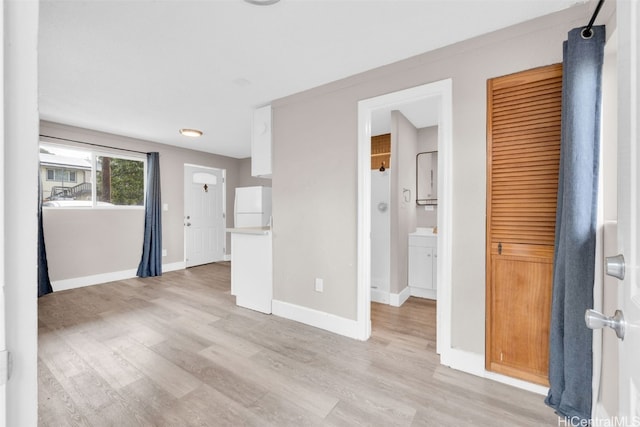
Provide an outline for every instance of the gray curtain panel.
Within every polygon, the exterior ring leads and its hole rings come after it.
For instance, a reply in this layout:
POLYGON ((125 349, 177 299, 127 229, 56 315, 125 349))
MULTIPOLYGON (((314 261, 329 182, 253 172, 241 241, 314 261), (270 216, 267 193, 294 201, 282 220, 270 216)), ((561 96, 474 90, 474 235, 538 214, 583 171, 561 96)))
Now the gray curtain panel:
POLYGON ((137 272, 137 276, 142 277, 158 276, 162 275, 162 226, 161 222, 162 212, 160 181, 159 154, 158 152, 147 153, 147 186, 145 206, 145 217, 144 236, 142 256, 137 272))
POLYGON ((567 40, 564 44, 561 154, 557 209, 550 342, 549 378, 550 389, 545 402, 559 414, 572 420, 589 420, 591 416, 592 390, 592 331, 586 327, 584 319, 585 310, 593 307, 593 296, 599 162, 601 99, 601 79, 605 38, 605 26, 592 27, 592 37, 586 38, 581 35, 583 28, 577 28, 570 31, 567 40))
POLYGON ((38 297, 40 297, 53 292, 48 271, 48 265, 43 227, 42 208, 42 185, 40 171, 38 177, 38 297))

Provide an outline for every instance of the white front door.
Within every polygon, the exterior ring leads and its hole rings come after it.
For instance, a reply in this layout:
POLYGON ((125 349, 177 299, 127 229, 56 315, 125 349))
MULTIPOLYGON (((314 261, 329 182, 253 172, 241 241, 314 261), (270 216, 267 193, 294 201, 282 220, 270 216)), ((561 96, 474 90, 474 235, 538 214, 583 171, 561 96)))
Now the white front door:
POLYGON ((640 143, 638 123, 640 116, 638 77, 640 63, 640 5, 635 1, 625 1, 616 3, 619 41, 618 53, 619 87, 618 95, 619 115, 618 130, 618 252, 624 256, 626 266, 624 278, 620 283, 619 300, 619 309, 623 312, 625 320, 625 337, 619 343, 619 415, 627 424, 619 425, 640 425, 640 225, 640 143))
POLYGON ((186 267, 194 266, 223 260, 225 251, 225 222, 224 195, 225 191, 224 170, 189 165, 185 165, 184 171, 184 195, 185 259, 186 267))

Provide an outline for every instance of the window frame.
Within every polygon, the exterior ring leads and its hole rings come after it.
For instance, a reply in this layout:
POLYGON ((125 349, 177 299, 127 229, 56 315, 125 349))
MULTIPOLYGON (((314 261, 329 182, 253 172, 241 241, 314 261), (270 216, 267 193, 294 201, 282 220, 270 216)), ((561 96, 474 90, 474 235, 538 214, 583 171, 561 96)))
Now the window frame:
MULTIPOLYGON (((87 153, 91 166, 91 185, 92 193, 91 195, 90 206, 40 206, 44 209, 67 210, 89 210, 94 209, 103 210, 144 210, 146 205, 147 184, 147 156, 142 153, 138 155, 134 153, 121 154, 117 148, 113 150, 101 148, 100 149, 79 147, 74 145, 51 143, 44 141, 40 141, 39 148, 45 148, 50 147, 87 153), (97 184, 97 161, 98 157, 106 157, 134 161, 139 161, 143 163, 143 201, 142 205, 111 205, 113 206, 98 205, 97 184)), ((42 167, 39 161, 39 168, 42 167)), ((50 168, 53 170, 57 168, 50 168)))
POLYGON ((73 171, 66 168, 62 168, 46 167, 47 174, 46 181, 55 182, 66 182, 77 183, 77 173, 74 169, 73 171), (56 178, 56 172, 60 172, 62 175, 62 179, 56 178), (49 172, 53 172, 53 178, 49 178, 49 172), (68 174, 69 178, 65 180, 65 172, 68 174), (73 179, 70 178, 73 174, 73 179))

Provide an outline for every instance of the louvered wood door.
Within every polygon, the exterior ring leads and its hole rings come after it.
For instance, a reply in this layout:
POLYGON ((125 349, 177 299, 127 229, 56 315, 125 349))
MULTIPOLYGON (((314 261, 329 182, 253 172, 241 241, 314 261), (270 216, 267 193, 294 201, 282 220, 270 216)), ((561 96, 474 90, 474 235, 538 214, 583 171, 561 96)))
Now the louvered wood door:
POLYGON ((487 137, 487 186, 486 347, 485 362, 487 370, 548 386, 548 361, 554 239, 560 150, 560 138, 562 66, 559 64, 488 80, 487 137))

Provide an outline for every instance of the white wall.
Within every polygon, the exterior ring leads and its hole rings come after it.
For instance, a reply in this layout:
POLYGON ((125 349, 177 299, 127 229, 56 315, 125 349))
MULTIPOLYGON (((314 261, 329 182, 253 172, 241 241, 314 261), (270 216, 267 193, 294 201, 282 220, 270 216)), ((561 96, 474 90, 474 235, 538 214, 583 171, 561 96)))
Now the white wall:
POLYGON ((408 286, 408 233, 415 231, 416 225, 416 211, 415 207, 416 191, 416 167, 415 158, 417 151, 418 131, 412 123, 399 111, 391 111, 391 189, 390 193, 391 205, 391 278, 390 289, 392 294, 398 294, 408 286))
POLYGON ((144 209, 125 209, 116 211, 109 209, 73 209, 43 208, 43 223, 50 279, 54 282, 54 291, 60 289, 55 282, 65 280, 137 269, 141 257, 144 231, 144 209))
MULTIPOLYGON (((93 210, 63 210, 50 208, 43 210, 44 225, 51 280, 56 282, 96 275, 136 270, 140 260, 144 219, 143 209, 93 210), (73 248, 84 248, 79 256, 73 248)), ((226 194, 227 226, 232 228, 234 188, 241 183, 246 184, 251 177, 241 175, 251 170, 242 168, 243 160, 180 148, 152 142, 44 121, 40 123, 40 134, 144 152, 159 151, 160 157, 162 203, 168 205, 168 211, 163 211, 163 246, 167 251, 167 256, 163 258, 163 265, 184 263, 184 163, 222 169, 226 169, 226 194)), ((227 234, 226 249, 230 254, 230 238, 227 234)), ((43 141, 62 143, 66 142, 42 138, 43 141)), ((80 143, 79 148, 92 148, 80 143)))
POLYGON ((391 222, 390 217, 392 208, 390 198, 390 184, 391 174, 389 168, 382 172, 378 170, 372 169, 371 174, 371 272, 372 301, 388 303, 389 301, 390 283, 391 279, 390 273, 391 251, 391 222), (386 204, 386 210, 382 204, 386 204))
POLYGON ((274 299, 351 320, 357 317, 357 102, 362 100, 431 82, 453 78, 453 195, 452 205, 453 255, 452 264, 452 347, 478 354, 484 354, 485 231, 486 159, 486 80, 490 78, 550 64, 561 62, 562 43, 571 28, 582 25, 589 14, 588 5, 581 5, 558 13, 450 46, 272 102, 274 142, 273 204, 274 214, 274 299), (324 278, 324 293, 314 292, 314 277, 324 278))
MULTIPOLYGON (((6 388, 6 426, 32 427, 37 425, 37 269, 37 198, 38 142, 37 44, 39 3, 35 1, 22 2, 2 0, 4 15, 2 30, 4 91, 3 104, 4 119, 2 141, 2 175, 3 197, 1 203, 4 221, 3 258, 5 294, 4 315, 6 322, 6 343, 13 360, 13 366, 6 388)), ((5 420, 0 418, 0 426, 4 424, 5 420)))

